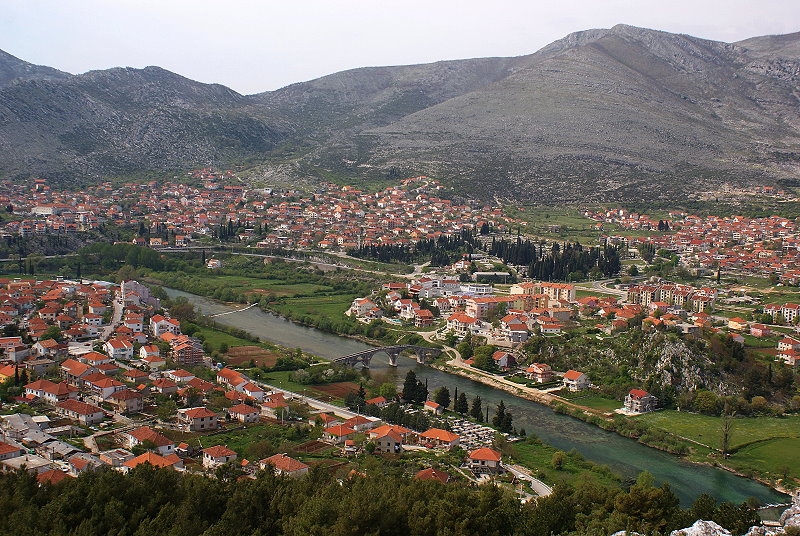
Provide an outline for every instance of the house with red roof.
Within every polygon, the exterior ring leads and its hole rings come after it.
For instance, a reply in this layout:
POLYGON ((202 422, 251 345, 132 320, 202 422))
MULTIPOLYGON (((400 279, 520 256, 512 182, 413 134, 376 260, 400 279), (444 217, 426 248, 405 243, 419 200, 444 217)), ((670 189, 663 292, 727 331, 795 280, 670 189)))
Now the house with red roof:
POLYGON ((230 418, 244 423, 251 423, 258 422, 260 417, 260 409, 246 404, 238 404, 227 409, 227 412, 230 418))
POLYGON ((772 332, 771 328, 767 325, 758 323, 755 323, 750 326, 750 334, 755 337, 759 338, 771 336, 772 332))
POLYGON ((131 368, 123 373, 123 380, 136 383, 139 383, 148 381, 149 377, 148 373, 135 368, 131 368))
POLYGON ((139 358, 142 359, 153 356, 154 357, 160 357, 160 351, 158 346, 154 344, 148 344, 150 345, 145 344, 140 347, 139 352, 139 358))
POLYGON ((57 357, 66 355, 68 346, 68 344, 60 343, 53 339, 47 339, 43 340, 40 340, 33 344, 31 350, 34 355, 44 357, 57 357))
POLYGON ((449 474, 436 468, 430 467, 419 471, 415 474, 414 478, 418 480, 432 480, 441 482, 443 484, 447 484, 450 478, 449 474))
POLYGON ((356 430, 353 429, 342 424, 338 424, 327 427, 323 432, 323 440, 336 444, 340 444, 351 437, 356 434, 356 430))
POLYGON ((167 456, 162 456, 153 452, 146 452, 134 458, 124 462, 120 465, 120 469, 126 472, 146 462, 155 468, 162 468, 183 469, 183 461, 174 453, 167 456))
POLYGON ((747 321, 739 317, 734 317, 729 319, 728 320, 728 328, 731 330, 742 331, 746 329, 748 325, 747 321))
POLYGON ((72 399, 76 399, 80 390, 64 382, 57 383, 44 379, 40 379, 25 385, 24 392, 26 396, 38 398, 49 404, 54 405, 65 400, 72 399))
POLYGON ((516 360, 512 354, 505 351, 499 350, 494 352, 491 356, 496 365, 499 369, 503 371, 507 371, 512 367, 516 366, 516 360))
POLYGON ((238 390, 239 390, 248 397, 256 401, 260 402, 265 399, 265 394, 264 390, 253 382, 247 382, 239 386, 238 390))
POLYGON ((76 478, 71 475, 59 469, 51 469, 37 474, 36 477, 37 482, 41 485, 48 484, 55 485, 67 479, 76 478))
POLYGON ((225 446, 219 445, 211 447, 202 450, 203 455, 202 460, 203 467, 207 469, 214 469, 220 466, 237 459, 237 453, 225 446))
POLYGON ((777 345, 777 348, 779 351, 790 350, 800 351, 800 341, 790 336, 786 336, 780 340, 777 345))
POLYGON ((23 447, 13 445, 4 441, 0 441, 0 461, 22 456, 24 455, 26 451, 23 447))
POLYGON ((379 396, 365 401, 365 405, 374 405, 378 407, 378 408, 382 408, 388 405, 388 402, 386 398, 382 396, 379 396))
POLYGON ((434 401, 430 400, 426 400, 423 405, 423 409, 432 413, 436 415, 442 415, 444 412, 444 407, 434 401))
POLYGON ((159 393, 168 395, 176 393, 178 389, 178 385, 173 381, 169 379, 165 378, 160 378, 153 381, 152 384, 153 390, 159 393))
POLYGON ((98 365, 110 363, 113 359, 107 355, 95 351, 91 351, 77 357, 77 360, 88 365, 92 367, 97 367, 98 365))
POLYGON ((470 452, 468 456, 468 466, 471 471, 476 474, 494 474, 503 472, 501 460, 501 453, 491 448, 480 448, 470 452))
POLYGON ((212 411, 204 407, 196 407, 192 408, 178 409, 178 419, 184 429, 189 432, 208 431, 212 431, 218 429, 218 415, 212 411))
POLYGON ((550 365, 541 363, 532 363, 526 370, 526 376, 530 379, 538 382, 539 383, 545 383, 551 381, 554 375, 554 373, 550 365))
POLYGON ((460 439, 459 435, 449 431, 436 428, 430 428, 419 435, 420 443, 429 448, 434 448, 438 447, 445 448, 450 448, 459 445, 460 439))
POLYGON ((129 360, 133 359, 134 347, 133 343, 128 337, 114 337, 105 342, 104 348, 107 354, 114 359, 129 360))
POLYGON ((574 370, 568 370, 563 377, 564 388, 570 391, 578 391, 589 388, 590 384, 588 377, 582 372, 574 370))
POLYGON ((110 397, 115 392, 127 389, 127 386, 123 383, 102 373, 98 372, 84 377, 84 387, 96 398, 104 401, 110 397))
POLYGON ((6 365, 0 366, 0 382, 4 382, 9 379, 17 377, 19 373, 17 365, 8 364, 6 365))
POLYGON ((393 427, 383 427, 382 425, 380 432, 370 433, 370 437, 375 446, 375 452, 398 454, 402 452, 403 448, 403 436, 393 427))
POLYGON ((143 426, 122 434, 127 448, 133 448, 138 445, 147 443, 153 451, 162 456, 166 456, 175 452, 175 443, 161 433, 147 426, 143 426))
POLYGON ((157 355, 149 355, 141 359, 142 364, 147 367, 151 371, 158 371, 166 366, 166 361, 164 358, 157 355))
POLYGON ((480 321, 473 317, 461 312, 455 312, 447 318, 447 330, 452 331, 461 336, 465 335, 470 332, 476 331, 480 326, 480 321))
POLYGON ((172 333, 177 335, 181 333, 180 323, 177 319, 165 317, 162 315, 154 315, 150 320, 149 325, 151 336, 158 337, 165 333, 172 333))
POLYGON ((77 387, 81 387, 83 384, 83 378, 93 373, 97 372, 95 368, 89 365, 80 362, 74 359, 70 358, 61 363, 60 369, 62 377, 69 383, 77 387))
POLYGON ((309 466, 284 454, 276 454, 259 461, 260 468, 263 470, 268 470, 272 468, 276 474, 296 478, 307 474, 309 470, 309 466))
POLYGON ((795 366, 800 358, 800 353, 796 350, 789 348, 790 349, 779 350, 776 356, 777 360, 783 360, 787 364, 791 366, 795 366))
POLYGON ((84 425, 92 425, 103 421, 105 417, 105 413, 103 409, 96 406, 72 399, 67 399, 56 404, 56 411, 67 418, 78 422, 84 425))
POLYGON ((366 417, 362 415, 357 415, 344 421, 344 426, 348 427, 360 432, 369 430, 376 427, 381 423, 380 419, 370 417, 366 417))
POLYGON ((641 389, 631 389, 624 401, 624 408, 627 412, 636 413, 644 413, 652 411, 657 408, 658 400, 656 397, 641 389))
POLYGON ((314 415, 309 416, 309 424, 313 426, 320 424, 325 428, 339 424, 343 424, 343 420, 336 416, 326 413, 321 413, 314 415))

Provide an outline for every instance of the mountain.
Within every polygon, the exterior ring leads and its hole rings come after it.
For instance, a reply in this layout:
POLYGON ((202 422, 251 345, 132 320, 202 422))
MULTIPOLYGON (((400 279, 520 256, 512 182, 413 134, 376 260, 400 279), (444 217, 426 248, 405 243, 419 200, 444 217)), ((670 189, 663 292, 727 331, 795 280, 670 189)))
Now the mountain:
MULTIPOLYGON (((347 145, 333 143, 319 150, 321 165, 332 165, 336 158, 383 169, 401 165, 434 176, 447 177, 461 189, 478 196, 496 195, 526 199, 672 199, 684 192, 717 191, 722 183, 737 184, 795 178, 800 167, 800 117, 798 113, 798 57, 762 56, 768 45, 760 43, 756 55, 744 47, 619 25, 612 30, 575 33, 527 58, 525 64, 504 79, 409 115, 386 126, 365 130, 347 145)), ((789 51, 796 37, 774 49, 789 51)))
POLYGON ((157 67, 149 67, 142 69, 120 68, 91 72, 58 80, 42 78, 18 81, 0 90, 0 169, 12 175, 39 175, 81 181, 124 174, 173 171, 222 162, 241 162, 272 149, 285 137, 280 131, 280 120, 270 124, 246 110, 247 99, 230 89, 220 85, 201 84, 157 67))
POLYGON ((68 78, 70 74, 49 67, 34 65, 19 59, 12 55, 0 50, 0 88, 19 81, 38 79, 51 79, 55 80, 68 78))
POLYGON ((573 33, 528 56, 447 61, 423 65, 353 69, 261 94, 242 96, 222 86, 201 84, 155 67, 98 71, 78 75, 20 76, 25 69, 15 57, 0 55, 1 80, 15 80, 0 86, 0 171, 13 175, 38 175, 67 179, 177 170, 204 165, 245 164, 255 177, 276 166, 302 180, 318 176, 385 180, 388 173, 427 174, 443 179, 457 193, 532 202, 562 200, 648 200, 680 198, 761 183, 795 184, 800 166, 800 115, 798 111, 800 64, 800 34, 758 37, 731 44, 627 26, 573 33))

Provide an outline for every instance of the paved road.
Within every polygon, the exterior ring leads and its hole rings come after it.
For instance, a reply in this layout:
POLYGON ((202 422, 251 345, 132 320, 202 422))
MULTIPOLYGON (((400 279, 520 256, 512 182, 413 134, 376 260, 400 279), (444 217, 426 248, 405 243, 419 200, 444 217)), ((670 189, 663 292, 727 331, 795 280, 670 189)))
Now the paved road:
POLYGON ((608 280, 592 281, 592 288, 597 289, 598 291, 620 297, 627 297, 627 293, 628 292, 609 287, 608 284, 614 281, 613 279, 606 279, 608 280))
POLYGON ((543 497, 551 494, 553 489, 532 476, 527 468, 516 465, 503 465, 506 469, 519 479, 527 481, 538 496, 543 497))
POLYGON ((258 385, 269 390, 284 393, 284 395, 305 403, 314 408, 326 412, 330 412, 335 414, 340 417, 349 418, 359 415, 359 413, 351 411, 345 408, 324 402, 317 399, 284 389, 261 382, 254 382, 258 385))

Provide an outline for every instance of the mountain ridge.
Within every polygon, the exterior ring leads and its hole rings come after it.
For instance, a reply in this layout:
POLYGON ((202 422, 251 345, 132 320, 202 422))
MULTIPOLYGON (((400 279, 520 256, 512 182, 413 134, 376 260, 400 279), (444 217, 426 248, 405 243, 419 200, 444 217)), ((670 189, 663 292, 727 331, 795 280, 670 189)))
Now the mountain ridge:
POLYGON ((199 166, 245 164, 256 179, 277 166, 293 177, 313 181, 315 176, 359 177, 376 181, 393 172, 436 175, 459 192, 476 197, 527 200, 573 197, 598 200, 662 199, 688 192, 710 191, 724 183, 737 186, 795 180, 800 167, 800 120, 797 82, 800 77, 800 33, 757 37, 731 44, 621 24, 611 28, 576 31, 526 56, 445 61, 419 65, 351 69, 273 91, 243 96, 224 86, 195 82, 159 67, 109 69, 73 75, 34 68, 12 56, 0 54, 0 171, 13 176, 39 175, 69 180, 145 172, 165 172, 199 166))

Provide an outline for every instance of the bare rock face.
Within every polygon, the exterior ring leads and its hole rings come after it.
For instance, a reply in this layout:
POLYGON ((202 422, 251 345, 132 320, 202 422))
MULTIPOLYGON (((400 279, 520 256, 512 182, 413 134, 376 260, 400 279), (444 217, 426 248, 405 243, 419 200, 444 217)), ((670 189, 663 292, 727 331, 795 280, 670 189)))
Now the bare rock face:
POLYGON ((732 536, 729 531, 712 521, 698 520, 690 527, 674 531, 669 536, 732 536))
POLYGON ((800 492, 797 492, 793 498, 793 505, 785 511, 780 518, 780 522, 783 527, 800 527, 800 492))
POLYGON ((783 512, 779 520, 781 527, 752 527, 745 536, 777 536, 785 534, 785 528, 792 527, 800 527, 800 491, 793 496, 793 505, 783 512))

